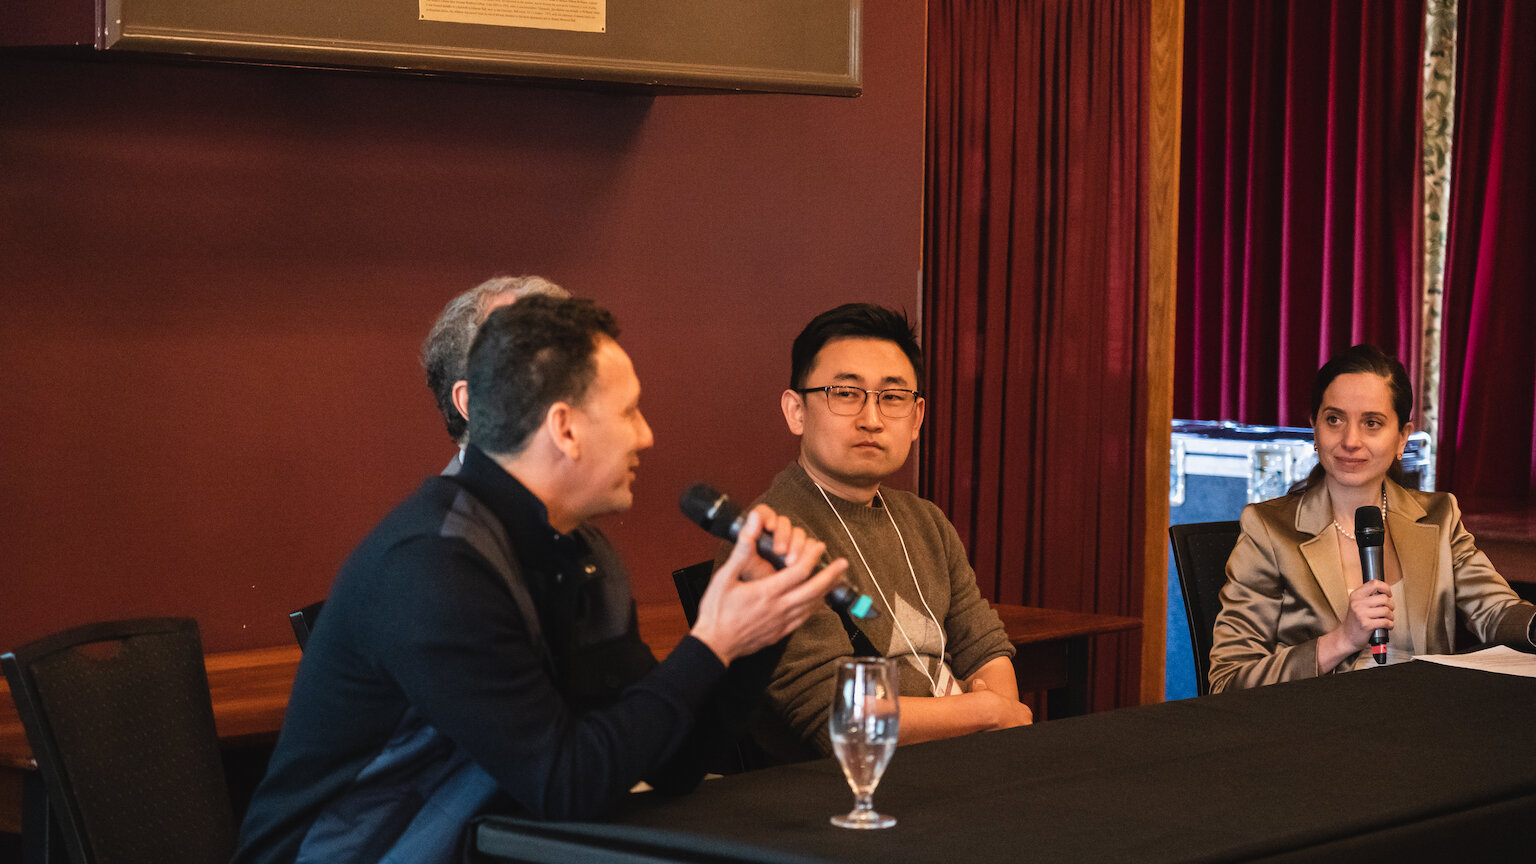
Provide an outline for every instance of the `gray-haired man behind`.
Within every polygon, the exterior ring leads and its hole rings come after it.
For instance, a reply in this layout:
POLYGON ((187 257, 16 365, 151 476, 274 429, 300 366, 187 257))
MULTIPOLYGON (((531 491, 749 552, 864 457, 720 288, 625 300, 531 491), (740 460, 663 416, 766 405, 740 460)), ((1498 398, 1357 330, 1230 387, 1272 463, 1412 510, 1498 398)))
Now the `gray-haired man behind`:
POLYGON ((525 297, 542 295, 564 299, 572 295, 565 289, 538 275, 494 277, 458 295, 448 302, 435 321, 421 349, 421 361, 426 373, 427 385, 433 394, 449 435, 460 448, 444 469, 443 474, 454 474, 461 468, 468 427, 468 385, 466 380, 467 354, 477 330, 491 312, 525 297))

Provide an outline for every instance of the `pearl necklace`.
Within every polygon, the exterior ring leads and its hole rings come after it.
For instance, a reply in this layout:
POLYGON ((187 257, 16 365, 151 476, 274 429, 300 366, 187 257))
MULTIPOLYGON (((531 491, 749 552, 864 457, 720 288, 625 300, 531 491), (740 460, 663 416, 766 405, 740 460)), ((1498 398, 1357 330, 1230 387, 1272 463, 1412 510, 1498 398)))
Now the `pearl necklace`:
MULTIPOLYGON (((1356 540, 1355 535, 1344 529, 1335 518, 1332 523, 1339 533, 1352 542, 1356 540)), ((1383 516, 1383 524, 1387 509, 1387 494, 1383 484, 1382 491, 1382 497, 1381 508, 1383 516)))

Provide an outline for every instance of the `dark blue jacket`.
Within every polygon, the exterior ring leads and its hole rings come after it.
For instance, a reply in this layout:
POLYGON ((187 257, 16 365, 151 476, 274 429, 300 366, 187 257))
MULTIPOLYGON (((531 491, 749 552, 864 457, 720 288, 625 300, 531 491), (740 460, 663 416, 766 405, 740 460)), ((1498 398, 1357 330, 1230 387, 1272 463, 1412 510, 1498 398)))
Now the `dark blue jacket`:
POLYGON ((737 661, 728 672, 706 646, 689 636, 660 665, 639 638, 627 573, 613 548, 597 530, 585 525, 571 535, 556 535, 539 500, 483 453, 470 447, 459 475, 430 478, 376 527, 344 563, 305 650, 276 750, 243 824, 236 862, 425 862, 454 861, 467 819, 495 808, 555 819, 601 818, 641 779, 662 790, 685 791, 697 783, 712 757, 739 738, 779 652, 771 650, 737 661))

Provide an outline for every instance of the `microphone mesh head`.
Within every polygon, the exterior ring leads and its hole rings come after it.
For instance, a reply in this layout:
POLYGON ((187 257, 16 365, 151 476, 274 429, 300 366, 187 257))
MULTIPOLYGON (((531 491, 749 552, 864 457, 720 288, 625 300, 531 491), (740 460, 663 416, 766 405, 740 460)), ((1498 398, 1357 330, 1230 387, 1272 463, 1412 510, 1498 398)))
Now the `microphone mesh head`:
POLYGON ((1355 531, 1358 545, 1363 547, 1382 546, 1384 542, 1384 525, 1381 511, 1377 506, 1369 505, 1358 508, 1355 512, 1355 531))
POLYGON ((739 515, 739 509, 728 496, 706 483, 697 483, 684 492, 678 504, 685 516, 713 535, 729 539, 728 528, 739 515))

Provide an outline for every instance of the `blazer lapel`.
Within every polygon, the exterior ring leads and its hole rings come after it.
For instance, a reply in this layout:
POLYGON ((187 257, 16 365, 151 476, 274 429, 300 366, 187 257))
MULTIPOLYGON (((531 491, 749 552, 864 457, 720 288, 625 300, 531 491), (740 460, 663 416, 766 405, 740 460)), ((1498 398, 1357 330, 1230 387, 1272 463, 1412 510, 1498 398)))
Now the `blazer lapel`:
POLYGON ((1415 653, 1424 654, 1450 650, 1448 645, 1429 645, 1428 640, 1428 626, 1439 568, 1437 558, 1439 528, 1435 524, 1418 522, 1427 514, 1419 502, 1395 483, 1387 483, 1388 499, 1387 526, 1402 571, 1404 595, 1408 609, 1408 624, 1415 653))
POLYGON ((1334 614, 1335 623, 1342 621, 1346 611, 1348 594, 1337 549, 1337 542, 1330 530, 1332 523, 1325 486, 1319 483, 1305 493, 1298 505, 1295 526, 1298 532, 1315 535, 1298 546, 1327 604, 1334 614))

